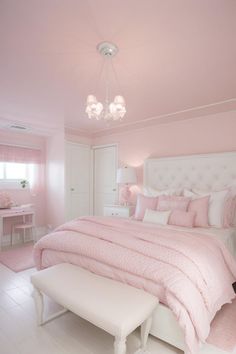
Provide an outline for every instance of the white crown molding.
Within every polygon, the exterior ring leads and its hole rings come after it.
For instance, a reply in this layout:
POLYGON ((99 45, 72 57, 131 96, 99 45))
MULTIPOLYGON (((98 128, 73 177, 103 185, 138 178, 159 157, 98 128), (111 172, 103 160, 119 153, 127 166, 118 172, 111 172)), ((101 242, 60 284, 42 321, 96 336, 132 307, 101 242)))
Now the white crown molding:
MULTIPOLYGON (((158 124, 169 124, 181 121, 193 119, 197 119, 205 115, 210 115, 230 111, 236 111, 236 98, 232 98, 205 105, 203 105, 161 115, 144 119, 129 123, 124 122, 112 127, 101 129, 94 131, 82 130, 77 127, 66 125, 64 127, 64 133, 67 134, 75 135, 91 139, 112 134, 120 133, 135 129, 139 129, 158 124)), ((0 112, 0 129, 8 131, 12 131, 9 127, 10 124, 18 124, 26 126, 28 129, 21 132, 25 133, 46 136, 50 136, 55 134, 55 132, 63 131, 62 127, 49 124, 41 123, 39 119, 35 119, 35 123, 31 123, 25 122, 19 119, 15 119, 14 115, 6 114, 6 112, 0 112)))
POLYGON ((225 100, 205 105, 190 108, 183 110, 178 111, 157 116, 148 118, 130 123, 123 123, 116 127, 107 128, 95 131, 91 134, 93 138, 99 137, 110 134, 120 133, 123 131, 134 129, 138 129, 157 124, 169 124, 174 123, 178 121, 181 121, 193 119, 197 119, 205 115, 208 115, 220 113, 228 111, 236 111, 236 98, 233 98, 225 100))

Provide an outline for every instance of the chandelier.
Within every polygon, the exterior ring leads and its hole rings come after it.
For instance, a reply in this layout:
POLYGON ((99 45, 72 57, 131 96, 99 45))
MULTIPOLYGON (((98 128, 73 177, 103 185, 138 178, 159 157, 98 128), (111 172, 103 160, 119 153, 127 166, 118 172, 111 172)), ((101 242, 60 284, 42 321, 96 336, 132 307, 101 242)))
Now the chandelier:
POLYGON ((103 68, 106 65, 106 72, 105 95, 105 99, 104 103, 99 102, 95 96, 95 95, 90 94, 87 98, 86 112, 91 120, 92 119, 109 121, 110 120, 121 120, 124 116, 126 112, 125 101, 122 95, 116 95, 113 101, 110 101, 109 82, 109 63, 112 70, 114 77, 117 82, 117 77, 114 68, 112 64, 112 58, 118 53, 118 48, 115 44, 107 42, 102 42, 97 45, 97 50, 104 58, 103 68))

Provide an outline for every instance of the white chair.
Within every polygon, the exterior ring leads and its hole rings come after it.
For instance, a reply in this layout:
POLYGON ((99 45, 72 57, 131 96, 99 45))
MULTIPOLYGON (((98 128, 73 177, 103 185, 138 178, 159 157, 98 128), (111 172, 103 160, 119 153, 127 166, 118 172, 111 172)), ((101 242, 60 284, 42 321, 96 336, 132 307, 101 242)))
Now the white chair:
POLYGON ((35 224, 26 222, 27 223, 16 224, 12 226, 11 239, 11 247, 13 243, 13 237, 16 233, 17 230, 18 232, 18 233, 23 235, 23 241, 25 244, 27 232, 28 229, 28 235, 30 231, 33 241, 34 239, 34 225, 35 224))
MULTIPOLYGON (((23 236, 23 241, 25 244, 27 234, 30 235, 34 242, 36 241, 35 238, 35 229, 34 216, 34 212, 32 212, 31 219, 29 222, 29 216, 27 215, 23 215, 23 219, 21 223, 19 223, 12 225, 11 234, 11 247, 13 243, 13 238, 16 233, 17 232, 23 236)), ((21 205, 21 207, 20 207, 23 211, 32 210, 33 204, 28 204, 26 205, 21 205)))

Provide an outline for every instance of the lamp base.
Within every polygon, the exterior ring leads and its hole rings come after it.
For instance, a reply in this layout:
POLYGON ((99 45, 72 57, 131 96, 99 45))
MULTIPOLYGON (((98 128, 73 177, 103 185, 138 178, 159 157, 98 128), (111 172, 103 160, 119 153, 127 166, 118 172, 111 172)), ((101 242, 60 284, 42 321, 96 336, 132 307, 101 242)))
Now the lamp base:
POLYGON ((132 194, 128 185, 126 185, 120 189, 120 193, 119 200, 120 204, 123 205, 128 206, 129 204, 129 202, 131 195, 132 194))

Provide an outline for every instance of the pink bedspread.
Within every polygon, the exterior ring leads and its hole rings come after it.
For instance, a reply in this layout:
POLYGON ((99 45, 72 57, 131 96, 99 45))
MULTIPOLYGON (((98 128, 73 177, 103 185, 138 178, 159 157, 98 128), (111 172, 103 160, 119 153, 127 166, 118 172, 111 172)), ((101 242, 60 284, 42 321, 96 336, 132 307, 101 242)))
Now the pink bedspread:
POLYGON ((141 287, 157 296, 161 285, 165 296, 165 302, 175 315, 185 334, 186 348, 185 353, 197 353, 199 342, 205 342, 210 330, 210 322, 223 304, 230 302, 236 296, 231 285, 236 279, 236 264, 228 251, 222 243, 206 235, 160 228, 125 219, 98 217, 84 217, 62 225, 54 232, 43 237, 35 246, 34 255, 38 270, 43 268, 42 255, 44 251, 57 251, 67 255, 67 261, 81 265, 99 274, 105 275, 115 279, 124 281, 136 287, 141 287), (109 267, 112 271, 108 273, 104 270, 109 267), (80 261, 74 261, 77 256, 80 261))

